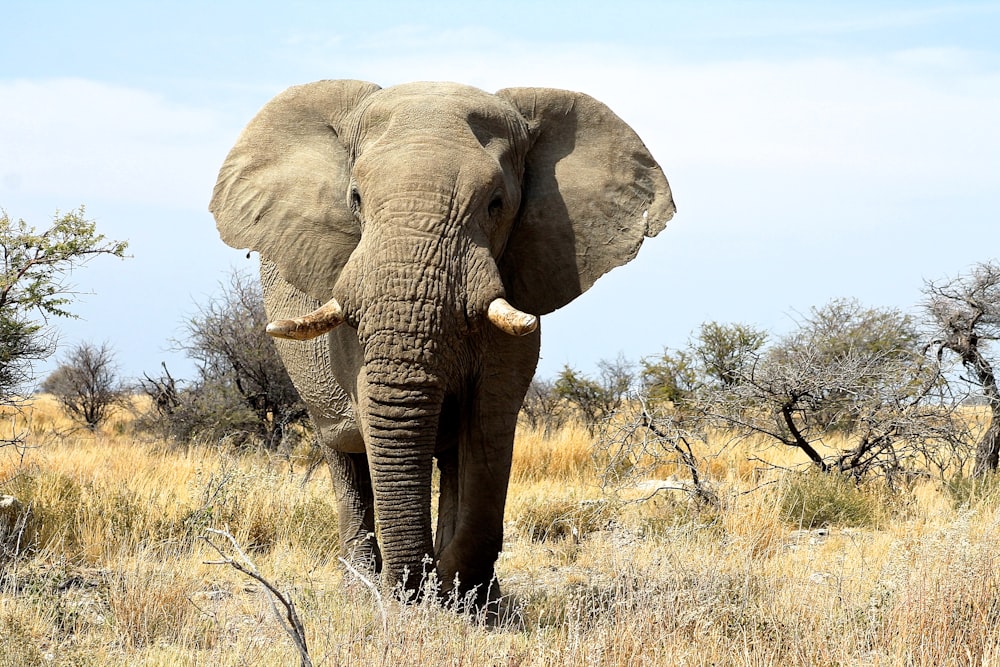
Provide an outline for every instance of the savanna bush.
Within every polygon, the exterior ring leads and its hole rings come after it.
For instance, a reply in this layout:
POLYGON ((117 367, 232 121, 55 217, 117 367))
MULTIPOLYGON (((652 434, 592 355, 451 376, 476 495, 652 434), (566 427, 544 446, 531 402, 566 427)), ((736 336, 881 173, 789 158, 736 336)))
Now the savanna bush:
POLYGON ((533 541, 557 540, 567 538, 578 540, 591 533, 607 528, 617 513, 618 504, 609 500, 583 500, 572 498, 556 498, 552 499, 542 499, 521 508, 515 521, 518 532, 533 541))
POLYGON ((834 526, 873 527, 886 516, 888 495, 877 490, 875 483, 860 485, 848 476, 836 473, 809 472, 798 474, 790 473, 786 476, 780 506, 782 519, 803 528, 834 526))

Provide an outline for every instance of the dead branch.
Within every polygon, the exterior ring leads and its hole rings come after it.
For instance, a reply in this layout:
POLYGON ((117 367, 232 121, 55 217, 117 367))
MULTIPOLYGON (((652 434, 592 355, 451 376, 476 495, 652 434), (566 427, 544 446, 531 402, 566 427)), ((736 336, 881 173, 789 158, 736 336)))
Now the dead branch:
POLYGON ((305 632, 291 599, 279 591, 277 587, 261 575, 254 564, 240 547, 236 539, 227 531, 208 528, 206 532, 225 538, 230 542, 233 549, 243 562, 239 561, 228 555, 207 536, 200 537, 221 556, 223 560, 213 561, 205 561, 205 564, 216 565, 228 565, 260 583, 269 593, 268 598, 274 613, 282 628, 291 638, 299 653, 301 667, 312 667, 313 665, 309 655, 305 632), (276 600, 285 608, 285 618, 279 611, 275 602, 276 600))

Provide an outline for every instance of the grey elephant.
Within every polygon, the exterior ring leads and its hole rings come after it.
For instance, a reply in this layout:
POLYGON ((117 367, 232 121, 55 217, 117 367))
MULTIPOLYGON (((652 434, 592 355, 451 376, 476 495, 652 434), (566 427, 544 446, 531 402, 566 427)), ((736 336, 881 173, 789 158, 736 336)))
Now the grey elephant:
POLYGON ((435 570, 443 593, 459 593, 484 606, 498 597, 493 566, 502 547, 504 512, 518 411, 537 364, 539 349, 537 317, 563 306, 589 288, 602 274, 633 259, 645 237, 656 235, 676 211, 664 173, 634 131, 603 104, 581 93, 541 88, 509 88, 494 94, 452 83, 413 83, 385 88, 354 80, 330 80, 292 87, 271 100, 246 127, 221 168, 210 207, 223 240, 230 246, 259 252, 270 334, 281 338, 280 353, 315 422, 327 452, 338 502, 343 553, 356 565, 373 567, 387 584, 414 589, 429 570, 435 570), (432 467, 441 470, 436 530, 432 532, 432 467))

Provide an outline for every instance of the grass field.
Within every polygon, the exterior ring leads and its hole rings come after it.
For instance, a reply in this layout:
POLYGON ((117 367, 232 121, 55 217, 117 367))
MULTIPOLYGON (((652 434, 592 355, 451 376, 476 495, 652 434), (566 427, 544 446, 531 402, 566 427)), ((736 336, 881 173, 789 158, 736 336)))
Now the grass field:
POLYGON ((814 476, 762 470, 745 449, 732 448, 706 468, 721 500, 718 508, 699 508, 682 493, 621 489, 614 495, 601 488, 588 434, 570 428, 547 438, 530 432, 519 435, 507 518, 507 538, 497 572, 522 611, 523 628, 495 630, 429 603, 398 605, 351 579, 337 562, 336 510, 325 469, 306 478, 308 451, 281 456, 208 447, 176 448, 134 434, 124 414, 95 435, 73 430, 45 397, 35 401, 28 450, 0 449, 0 494, 14 495, 31 508, 34 549, 0 565, 0 665, 298 665, 298 653, 277 620, 262 586, 229 566, 205 563, 220 557, 202 538, 208 529, 229 529, 263 575, 296 603, 315 665, 825 665, 1000 665, 1000 495, 983 490, 962 504, 930 478, 896 494, 814 476))

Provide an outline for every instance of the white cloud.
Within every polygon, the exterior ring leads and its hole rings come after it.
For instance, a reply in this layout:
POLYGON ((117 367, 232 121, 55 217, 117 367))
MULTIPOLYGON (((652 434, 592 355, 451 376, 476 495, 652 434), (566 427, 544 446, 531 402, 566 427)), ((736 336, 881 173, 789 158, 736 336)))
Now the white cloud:
POLYGON ((994 120, 1000 116, 1000 77, 978 81, 969 79, 965 90, 869 60, 819 61, 784 63, 751 63, 674 69, 663 76, 678 97, 666 114, 688 131, 677 133, 672 148, 684 158, 713 164, 853 172, 858 181, 941 183, 942 173, 961 180, 963 187, 986 185, 988 163, 1000 153, 1000 137, 994 120))
MULTIPOLYGON (((585 91, 603 101, 634 126, 670 174, 717 170, 716 197, 725 198, 730 187, 759 192, 776 209, 841 208, 840 214, 862 221, 863 213, 851 205, 860 200, 911 199, 922 196, 976 197, 996 192, 1000 184, 1000 73, 975 52, 952 48, 911 50, 861 57, 726 61, 693 64, 679 61, 657 51, 617 50, 597 45, 549 47, 484 39, 482 48, 457 54, 446 48, 417 57, 366 58, 356 75, 385 85, 408 80, 444 79, 466 82, 490 90, 513 85, 557 86, 585 91), (725 184, 721 177, 740 172, 741 183, 725 184)), ((795 224, 780 216, 772 216, 771 225, 795 224)))
POLYGON ((4 148, 4 159, 0 167, 0 193, 75 202, 102 199, 164 204, 172 206, 205 205, 214 174, 233 132, 223 128, 220 117, 212 111, 173 104, 149 92, 80 79, 56 79, 52 80, 0 82, 0 143, 4 148))
MULTIPOLYGON (((388 85, 407 80, 445 79, 472 83, 488 90, 517 85, 555 86, 583 90, 604 101, 636 129, 673 179, 686 186, 678 192, 682 213, 701 197, 706 206, 728 200, 733 210, 745 206, 747 197, 767 202, 771 228, 788 228, 801 213, 818 208, 863 221, 855 202, 921 197, 984 197, 1000 188, 1000 72, 990 69, 976 53, 953 48, 913 49, 871 57, 684 63, 656 51, 625 50, 596 45, 552 46, 512 42, 482 30, 440 32, 408 28, 364 39, 409 39, 438 48, 413 47, 391 57, 335 41, 297 54, 315 70, 329 57, 332 65, 341 48, 357 59, 348 75, 388 85), (683 182, 697 173, 703 176, 697 182, 683 182)), ((150 92, 84 80, 0 81, 0 141, 5 153, 0 169, 0 202, 10 194, 49 197, 64 203, 109 199, 163 204, 203 211, 219 163, 246 118, 230 119, 214 110, 176 104, 150 92)), ((731 215, 719 224, 744 224, 731 215)))
MULTIPOLYGON (((623 50, 597 45, 549 46, 512 42, 483 30, 440 32, 422 28, 371 37, 415 40, 438 48, 417 47, 389 57, 335 41, 297 54, 315 69, 343 73, 344 66, 323 69, 322 62, 342 49, 357 58, 348 75, 388 85, 407 80, 445 79, 466 82, 489 90, 518 85, 554 86, 582 90, 604 101, 636 129, 676 183, 681 214, 702 208, 718 212, 721 227, 746 224, 735 212, 746 209, 748 201, 765 202, 769 213, 761 223, 779 231, 794 228, 802 214, 842 215, 848 224, 868 224, 857 202, 904 200, 922 196, 965 198, 987 196, 1000 188, 1000 72, 990 69, 976 53, 957 49, 913 49, 872 57, 684 63, 656 51, 623 50)), ((5 154, 0 169, 0 202, 17 195, 51 198, 64 206, 101 199, 154 203, 203 212, 217 168, 247 116, 232 120, 216 110, 181 105, 145 91, 86 80, 0 81, 0 142, 5 154)))
MULTIPOLYGON (((879 57, 863 57, 722 61, 694 65, 658 52, 642 54, 594 45, 539 49, 537 45, 482 39, 480 49, 441 49, 416 57, 366 57, 358 75, 387 85, 410 80, 444 79, 471 83, 490 89, 513 85, 548 85, 583 90, 606 101, 621 114, 640 118, 655 128, 663 119, 684 126, 675 130, 683 152, 713 160, 767 162, 799 165, 803 160, 870 164, 871 151, 892 155, 879 140, 919 128, 932 136, 994 127, 1000 103, 1000 72, 983 72, 974 53, 957 49, 906 50, 879 57), (856 153, 863 144, 869 152, 856 153)), ((450 33, 431 40, 448 47, 450 33)), ((424 30, 421 38, 432 39, 424 30)))

